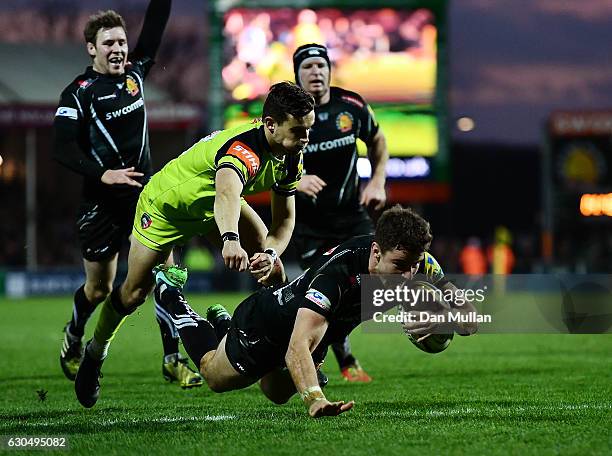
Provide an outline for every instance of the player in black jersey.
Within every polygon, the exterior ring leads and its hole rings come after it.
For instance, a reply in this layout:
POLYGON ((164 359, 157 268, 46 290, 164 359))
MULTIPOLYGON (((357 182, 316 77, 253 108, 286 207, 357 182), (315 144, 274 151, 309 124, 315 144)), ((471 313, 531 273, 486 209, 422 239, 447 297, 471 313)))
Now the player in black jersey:
MULTIPOLYGON (((455 286, 445 280, 441 269, 433 257, 426 252, 432 239, 428 222, 411 210, 396 206, 383 213, 377 224, 375 234, 355 237, 341 244, 331 252, 322 256, 302 275, 290 283, 256 292, 241 303, 231 318, 219 305, 209 308, 206 320, 198 315, 185 301, 180 288, 172 286, 158 275, 158 300, 176 323, 185 348, 213 391, 223 392, 246 387, 258 381, 264 394, 276 404, 286 403, 294 394, 299 393, 312 417, 337 415, 353 407, 353 402, 328 402, 319 386, 316 372, 330 344, 343 339, 366 318, 371 318, 373 314, 364 314, 361 305, 361 276, 368 274, 400 274, 409 281, 422 268, 427 279, 443 290, 455 286)), ((478 327, 473 323, 457 323, 453 329, 464 336, 474 333, 478 327)), ((457 312, 474 311, 472 304, 464 304, 457 312)), ((417 333, 425 328, 417 325, 406 328, 417 333)), ((282 270, 278 275, 286 279, 282 270)))
MULTIPOLYGON (((373 233, 373 226, 366 209, 381 210, 386 202, 385 185, 385 167, 388 157, 385 138, 374 117, 373 112, 361 96, 356 93, 337 87, 330 87, 330 61, 325 47, 317 44, 307 44, 298 48, 293 55, 293 60, 296 83, 312 95, 316 100, 315 121, 310 137, 310 142, 304 153, 304 174, 299 184, 296 202, 296 224, 293 239, 302 269, 308 268, 324 252, 353 236, 373 233), (372 176, 360 196, 356 142, 358 138, 367 145, 368 157, 372 166, 372 176)), ((367 382, 371 380, 352 354, 348 339, 331 346, 345 380, 367 382)))
MULTIPOLYGON (((131 232, 136 204, 142 187, 148 180, 152 173, 144 96, 144 81, 153 64, 171 8, 171 0, 151 0, 136 47, 129 54, 125 23, 122 16, 111 10, 92 15, 83 30, 88 51, 93 63, 62 92, 54 123, 54 158, 70 169, 83 176, 83 197, 77 220, 77 225, 86 276, 85 284, 75 292, 72 318, 65 328, 65 335, 60 358, 61 367, 68 378, 74 381, 83 350, 81 341, 86 323, 96 306, 105 299, 110 292, 116 274, 118 253, 131 232)), ((187 360, 178 353, 178 335, 173 327, 158 317, 165 355, 161 373, 169 380, 177 380, 182 387, 201 386, 201 376, 187 367, 187 360)))

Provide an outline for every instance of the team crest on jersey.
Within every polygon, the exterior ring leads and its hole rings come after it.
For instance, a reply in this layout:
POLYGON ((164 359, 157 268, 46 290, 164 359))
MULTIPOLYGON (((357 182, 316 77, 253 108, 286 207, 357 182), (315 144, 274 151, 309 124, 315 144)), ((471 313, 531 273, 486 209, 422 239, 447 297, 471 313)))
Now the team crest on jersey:
POLYGON ((141 221, 141 225, 142 229, 146 229, 150 227, 152 224, 152 220, 150 216, 146 212, 142 214, 141 221))
POLYGON ((339 114, 336 119, 336 126, 340 132, 345 133, 351 131, 353 126, 353 116, 348 112, 344 111, 339 114))
POLYGON ((139 88, 137 83, 136 82, 132 77, 128 75, 126 78, 126 89, 128 93, 132 96, 136 96, 139 92, 139 88))

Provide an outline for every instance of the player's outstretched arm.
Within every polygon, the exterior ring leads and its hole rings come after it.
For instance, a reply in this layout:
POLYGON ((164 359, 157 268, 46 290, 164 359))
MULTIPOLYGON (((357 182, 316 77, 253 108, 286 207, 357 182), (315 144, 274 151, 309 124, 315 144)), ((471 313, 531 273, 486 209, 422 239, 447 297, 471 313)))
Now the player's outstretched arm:
POLYGON ((147 9, 141 32, 135 48, 132 54, 137 58, 145 56, 154 59, 161 42, 161 39, 171 11, 171 0, 151 0, 147 9))
POLYGON ((346 403, 342 401, 332 402, 327 400, 318 383, 316 372, 311 353, 320 343, 328 326, 327 320, 321 315, 307 308, 299 308, 285 359, 286 364, 297 390, 308 409, 309 415, 315 418, 323 416, 334 416, 349 410, 353 407, 354 401, 346 403))

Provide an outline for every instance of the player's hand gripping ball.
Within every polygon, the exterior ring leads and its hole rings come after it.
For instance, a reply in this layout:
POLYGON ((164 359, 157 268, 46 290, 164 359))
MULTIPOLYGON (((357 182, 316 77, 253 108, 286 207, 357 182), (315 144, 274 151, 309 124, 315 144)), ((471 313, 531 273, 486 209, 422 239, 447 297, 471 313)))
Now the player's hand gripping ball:
POLYGON ((400 306, 400 310, 412 313, 417 320, 413 322, 403 322, 402 325, 404 331, 410 342, 422 351, 433 354, 443 352, 450 344, 454 335, 453 329, 447 330, 450 325, 445 322, 436 321, 441 317, 446 318, 450 309, 450 305, 444 301, 442 291, 429 282, 423 281, 411 281, 410 288, 418 292, 418 297, 414 305, 408 305, 400 306))

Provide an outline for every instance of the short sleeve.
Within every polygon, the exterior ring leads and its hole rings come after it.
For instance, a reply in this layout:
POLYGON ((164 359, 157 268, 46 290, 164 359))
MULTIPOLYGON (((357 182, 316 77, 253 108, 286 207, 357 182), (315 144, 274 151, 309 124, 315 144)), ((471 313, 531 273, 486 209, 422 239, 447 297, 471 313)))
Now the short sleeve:
POLYGON ((340 300, 341 294, 340 286, 338 280, 331 274, 318 274, 312 281, 306 291, 303 302, 301 306, 309 309, 327 318, 337 306, 340 300))
POLYGON ((260 168, 260 158, 251 148, 241 141, 233 140, 225 150, 220 150, 216 158, 216 166, 217 170, 223 168, 229 168, 234 170, 238 175, 243 185, 249 180, 255 177, 260 168))
POLYGON ((372 143, 374 137, 379 130, 379 126, 376 120, 375 115, 371 107, 364 101, 364 108, 361 109, 360 112, 361 123, 362 127, 359 133, 359 138, 364 141, 368 145, 372 143))
POLYGON ((54 123, 63 125, 69 127, 74 127, 78 126, 80 121, 83 120, 83 112, 80 101, 74 91, 69 88, 61 93, 59 104, 55 114, 54 123))

